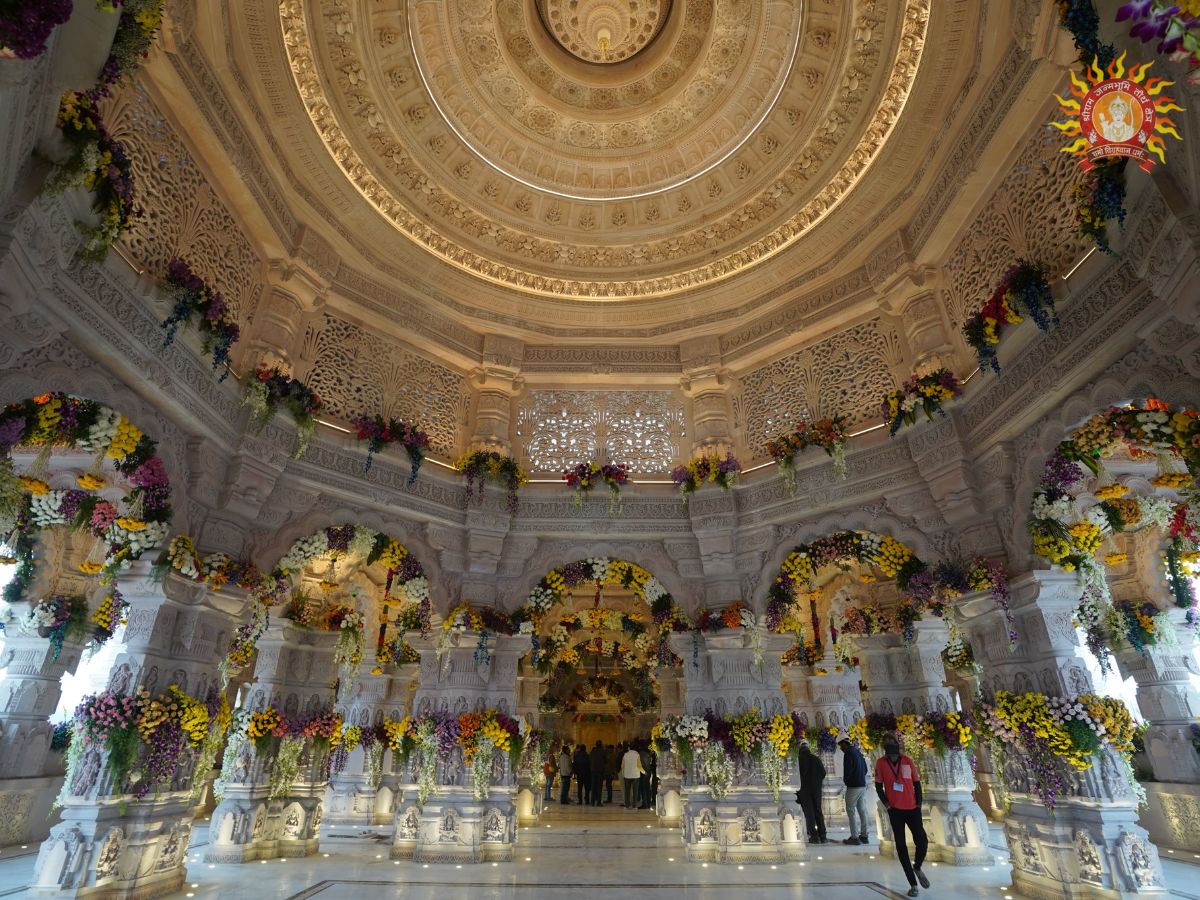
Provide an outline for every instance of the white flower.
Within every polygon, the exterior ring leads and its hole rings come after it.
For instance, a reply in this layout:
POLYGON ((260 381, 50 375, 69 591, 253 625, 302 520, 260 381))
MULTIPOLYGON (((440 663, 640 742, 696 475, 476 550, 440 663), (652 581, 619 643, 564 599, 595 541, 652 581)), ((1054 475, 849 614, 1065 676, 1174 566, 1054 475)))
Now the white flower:
POLYGON ((354 534, 348 544, 348 552, 353 555, 362 556, 367 556, 373 548, 378 533, 372 529, 361 526, 355 528, 354 534))
POLYGON ((653 604, 654 602, 668 593, 660 581, 655 576, 651 576, 644 585, 643 592, 645 601, 649 604, 653 604))
POLYGON ((609 577, 610 567, 610 560, 606 557, 601 557, 597 558, 590 558, 586 561, 590 564, 593 580, 602 583, 607 581, 609 577))
POLYGON ((30 517, 32 524, 42 527, 65 524, 66 518, 58 511, 66 492, 59 490, 52 490, 40 496, 32 496, 30 506, 30 517))
POLYGON ((100 451, 107 450, 115 435, 121 418, 118 413, 108 407, 101 407, 99 411, 95 422, 84 439, 79 442, 81 447, 85 449, 100 451))
POLYGON ((405 583, 403 587, 406 598, 411 602, 420 603, 429 598, 430 594, 430 585, 427 577, 420 576, 405 583))
POLYGON ((525 620, 520 623, 518 633, 524 635, 533 633, 533 623, 529 620, 525 620))

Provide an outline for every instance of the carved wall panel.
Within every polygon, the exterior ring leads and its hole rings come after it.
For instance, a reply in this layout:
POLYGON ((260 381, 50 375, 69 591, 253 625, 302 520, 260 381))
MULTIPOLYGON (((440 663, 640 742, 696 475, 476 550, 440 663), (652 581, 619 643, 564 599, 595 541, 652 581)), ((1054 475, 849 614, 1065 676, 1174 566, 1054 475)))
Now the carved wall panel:
POLYGON ((357 325, 326 313, 306 334, 304 356, 314 360, 306 380, 322 397, 330 414, 346 419, 364 413, 411 419, 429 433, 431 450, 437 455, 454 456, 459 446, 459 437, 469 409, 469 397, 464 377, 459 373, 407 351, 377 334, 365 331, 357 325))
POLYGON ((602 449, 606 449, 609 460, 627 465, 632 473, 647 474, 668 472, 679 459, 686 434, 685 415, 682 399, 671 391, 530 391, 517 412, 517 435, 525 458, 533 471, 558 472, 579 463, 598 458, 602 449))
POLYGON ((945 265, 947 282, 946 303, 956 333, 965 319, 990 297, 1006 269, 1021 258, 1045 263, 1055 278, 1067 272, 1087 251, 1089 244, 1078 236, 1072 194, 1081 174, 1077 161, 1063 151, 1060 135, 1039 130, 964 235, 945 265))
POLYGON ((852 425, 876 419, 881 397, 897 385, 893 371, 902 360, 899 335, 891 324, 874 318, 751 371, 741 377, 741 390, 734 398, 735 428, 740 429, 753 458, 763 458, 765 443, 780 433, 791 430, 797 422, 837 414, 844 415, 852 425))
POLYGON ((113 93, 105 121, 115 137, 123 141, 131 160, 135 180, 136 202, 144 211, 120 241, 123 251, 155 279, 165 273, 167 262, 175 256, 185 258, 196 272, 224 295, 243 327, 252 321, 263 290, 261 272, 262 261, 233 216, 220 200, 186 148, 136 79, 128 79, 113 93))

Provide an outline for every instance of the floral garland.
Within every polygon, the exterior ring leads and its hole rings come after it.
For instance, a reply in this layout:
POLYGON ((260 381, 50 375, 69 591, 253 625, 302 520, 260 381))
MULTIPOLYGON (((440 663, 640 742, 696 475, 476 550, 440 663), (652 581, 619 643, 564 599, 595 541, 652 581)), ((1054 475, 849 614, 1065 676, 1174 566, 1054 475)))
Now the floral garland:
POLYGON ((65 642, 81 643, 86 639, 97 649, 113 636, 111 609, 103 615, 103 605, 114 603, 112 593, 102 602, 102 608, 90 617, 86 599, 80 596, 55 595, 41 600, 30 611, 24 623, 26 630, 35 631, 41 636, 48 638, 52 651, 51 661, 57 661, 65 642))
POLYGON ((58 126, 70 150, 68 158, 51 173, 42 189, 47 195, 56 196, 74 188, 81 187, 94 194, 93 209, 100 217, 100 223, 93 227, 79 226, 86 240, 79 256, 84 260, 96 262, 104 259, 110 247, 140 213, 135 204, 132 165, 123 144, 112 137, 105 126, 98 108, 98 96, 93 92, 67 92, 62 96, 57 118, 58 126))
POLYGON ((795 457, 810 447, 820 447, 832 458, 834 473, 844 481, 848 476, 845 452, 845 443, 847 439, 847 426, 843 416, 836 415, 813 422, 801 421, 793 432, 767 442, 766 451, 777 464, 790 494, 795 494, 795 457))
POLYGON ((55 392, 6 406, 0 413, 0 455, 9 460, 14 446, 39 447, 39 455, 27 472, 18 479, 0 479, 6 497, 0 499, 0 508, 16 509, 15 519, 0 522, 0 535, 6 535, 17 567, 3 597, 14 605, 23 598, 35 575, 36 533, 43 528, 64 524, 91 533, 104 546, 104 561, 86 560, 80 567, 85 574, 100 576, 100 583, 108 586, 115 605, 116 575, 166 537, 171 516, 170 487, 156 443, 116 411, 95 402, 55 392), (77 478, 78 489, 54 490, 40 477, 50 453, 56 447, 85 449, 97 454, 93 470, 77 478), (130 486, 119 507, 97 494, 108 482, 97 470, 106 459, 130 486))
POLYGON ((813 586, 816 573, 826 566, 833 565, 844 569, 853 563, 877 567, 887 578, 895 578, 901 591, 907 590, 910 579, 927 568, 908 546, 891 537, 870 532, 838 531, 794 548, 783 561, 780 571, 770 591, 770 595, 783 601, 790 601, 799 585, 813 586))
POLYGON ((1076 48, 1079 52, 1079 59, 1084 62, 1096 60, 1098 65, 1107 66, 1117 54, 1112 44, 1101 44, 1099 37, 1099 15, 1092 0, 1055 0, 1059 10, 1059 25, 1072 34, 1076 48))
POLYGON ((975 712, 981 735, 995 746, 1020 754, 1038 796, 1046 806, 1052 809, 1058 796, 1067 788, 1070 773, 1091 769, 1097 752, 1106 747, 1116 751, 1125 763, 1131 784, 1135 783, 1130 766, 1136 725, 1121 700, 1090 694, 1065 697, 1050 697, 1038 692, 1018 694, 998 690, 993 703, 978 702, 975 712))
MULTIPOLYGON (((166 332, 163 347, 172 344, 181 325, 190 325, 194 317, 201 332, 203 353, 211 353, 214 370, 228 365, 231 347, 240 338, 240 330, 233 313, 222 294, 205 283, 182 258, 175 257, 168 262, 166 274, 161 282, 161 286, 171 299, 172 309, 167 318, 161 323, 166 332)), ((229 373, 226 367, 217 380, 223 382, 229 373)))
POLYGON ((868 752, 881 748, 885 736, 894 735, 900 738, 904 745, 905 752, 917 759, 929 751, 942 758, 951 752, 968 752, 974 744, 976 727, 973 719, 969 713, 953 711, 918 714, 869 713, 846 729, 849 739, 868 752))
POLYGON ((487 482, 499 485, 507 491, 507 511, 514 516, 518 508, 518 498, 517 491, 528 482, 528 476, 513 457, 504 456, 494 451, 476 450, 461 457, 455 464, 455 469, 465 475, 467 481, 466 500, 468 504, 477 496, 481 502, 487 482), (476 495, 476 485, 480 486, 476 495))
POLYGON ((0 6, 0 51, 6 51, 17 59, 29 60, 41 56, 46 50, 47 41, 55 28, 67 22, 73 11, 73 0, 8 0, 0 6))
POLYGON ((1164 615, 1152 601, 1135 602, 1126 600, 1113 604, 1122 626, 1122 635, 1129 646, 1143 654, 1148 653, 1148 648, 1157 644, 1169 633, 1169 623, 1164 615))
POLYGON ((251 410, 250 427, 252 432, 257 433, 262 431, 282 406, 289 411, 297 428, 297 439, 291 455, 295 460, 302 456, 315 431, 317 415, 325 406, 318 394, 302 382, 285 374, 278 366, 268 367, 265 363, 258 366, 252 379, 248 382, 242 405, 249 405, 251 410))
POLYGON ((379 414, 372 416, 361 414, 351 420, 357 439, 368 443, 368 453, 365 471, 369 471, 375 455, 391 444, 398 443, 405 449, 410 461, 410 472, 407 483, 410 487, 416 480, 430 441, 428 434, 406 420, 385 419, 379 414))
POLYGON ((781 664, 785 666, 813 666, 823 658, 823 648, 815 642, 796 641, 781 657, 781 664))
POLYGON ((1054 310, 1054 300, 1047 280, 1048 270, 1045 264, 1019 260, 1005 274, 993 295, 983 307, 968 318, 962 329, 967 342, 976 352, 981 370, 991 369, 999 375, 1000 368, 996 350, 1006 327, 1024 322, 1024 316, 1030 316, 1041 332, 1049 331, 1057 322, 1054 310))
POLYGON ((363 657, 365 648, 364 619, 362 612, 346 609, 336 620, 338 637, 334 649, 334 662, 339 667, 340 678, 339 695, 346 696, 353 689, 363 657))
POLYGON ((980 668, 974 654, 973 647, 962 635, 954 621, 948 621, 949 635, 947 644, 942 653, 943 662, 946 668, 963 674, 972 675, 977 674, 980 668))
POLYGON ((492 634, 512 635, 518 632, 531 634, 534 624, 528 620, 517 622, 501 610, 491 607, 477 607, 462 601, 447 615, 442 624, 442 634, 436 648, 436 653, 439 659, 445 658, 445 664, 449 666, 449 659, 446 654, 452 644, 451 636, 471 631, 477 635, 477 643, 474 655, 475 662, 480 665, 488 665, 492 656, 489 641, 492 634))
POLYGON ((1156 50, 1159 54, 1171 56, 1187 55, 1191 74, 1190 79, 1194 80, 1196 71, 1200 66, 1200 41, 1194 33, 1195 29, 1200 28, 1200 5, 1193 0, 1183 3, 1169 3, 1164 0, 1140 1, 1123 3, 1117 10, 1116 21, 1131 21, 1129 34, 1145 43, 1158 39, 1156 50))
POLYGON ((72 721, 73 734, 67 759, 67 772, 59 802, 70 796, 85 749, 98 745, 104 753, 117 790, 131 793, 135 799, 141 799, 164 783, 170 783, 178 770, 191 760, 214 731, 222 738, 230 722, 229 710, 223 696, 213 688, 203 701, 191 696, 172 683, 164 694, 152 697, 144 688, 132 695, 107 691, 84 698, 76 709, 72 721))
POLYGON ((258 640, 265 631, 268 623, 268 609, 291 592, 293 577, 315 560, 327 554, 336 559, 343 555, 364 557, 367 567, 377 563, 386 569, 387 574, 382 613, 384 625, 378 638, 377 649, 387 645, 386 626, 393 589, 402 591, 402 604, 419 610, 424 608, 427 622, 430 584, 418 560, 399 542, 387 535, 364 526, 341 525, 328 527, 312 535, 297 540, 269 574, 245 585, 251 590, 252 620, 239 626, 220 670, 227 676, 244 668, 251 660, 258 640))
POLYGON ((472 786, 475 799, 486 800, 494 774, 493 755, 497 750, 508 755, 511 771, 516 772, 526 748, 536 746, 536 741, 530 740, 532 731, 525 717, 513 718, 498 710, 486 709, 454 715, 443 712, 426 713, 414 718, 408 716, 396 726, 389 726, 388 743, 406 765, 413 750, 418 752, 418 799, 423 805, 437 788, 437 765, 447 762, 456 748, 462 752, 464 761, 472 767, 472 786))
POLYGON ((903 424, 915 425, 918 408, 923 410, 927 419, 932 420, 935 413, 945 417, 944 404, 961 393, 961 386, 956 377, 947 368, 940 368, 925 375, 913 375, 896 391, 885 395, 881 405, 881 413, 889 429, 890 435, 894 436, 903 424))
POLYGON ((723 459, 715 454, 694 458, 685 465, 677 466, 671 473, 672 480, 679 489, 683 502, 686 503, 690 494, 695 492, 700 486, 707 482, 713 483, 727 491, 733 487, 742 468, 740 462, 728 451, 723 459))
POLYGON ((149 51, 161 26, 166 0, 97 0, 101 8, 121 6, 121 15, 109 54, 101 71, 97 91, 102 95, 106 95, 111 87, 140 67, 149 51))
POLYGON ((797 733, 796 724, 791 716, 779 715, 765 719, 756 708, 727 720, 714 715, 671 717, 657 724, 651 732, 651 738, 662 750, 671 745, 685 766, 690 767, 696 760, 699 774, 712 795, 718 799, 726 795, 732 787, 736 772, 735 760, 740 757, 753 759, 763 772, 764 779, 778 802, 784 778, 784 762, 793 750, 797 733))
POLYGON ((1128 160, 1123 156, 1097 162, 1085 175, 1083 179, 1073 192, 1079 233, 1082 237, 1092 240, 1097 248, 1106 253, 1112 253, 1107 225, 1110 220, 1116 220, 1119 227, 1123 228, 1126 216, 1125 202, 1126 194, 1125 170, 1128 160))
POLYGON ((581 509, 585 496, 600 483, 604 483, 609 488, 609 515, 612 515, 620 509, 621 489, 629 483, 628 471, 624 465, 609 463, 602 465, 593 461, 580 463, 571 469, 563 471, 562 476, 568 487, 574 491, 574 509, 581 509))

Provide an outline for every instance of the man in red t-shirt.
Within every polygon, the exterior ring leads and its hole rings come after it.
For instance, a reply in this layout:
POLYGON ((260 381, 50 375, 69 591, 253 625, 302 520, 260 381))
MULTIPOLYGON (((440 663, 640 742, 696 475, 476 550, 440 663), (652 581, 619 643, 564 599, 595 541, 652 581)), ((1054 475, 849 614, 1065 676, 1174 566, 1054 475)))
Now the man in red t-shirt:
POLYGON ((928 839, 923 826, 921 811, 922 793, 918 771, 912 759, 901 753, 898 738, 890 733, 882 741, 884 755, 876 762, 874 775, 875 787, 880 801, 887 811, 892 828, 896 851, 910 886, 908 897, 918 896, 917 882, 928 889, 931 883, 921 869, 928 849, 928 839), (905 826, 912 832, 915 848, 915 861, 910 863, 905 826))

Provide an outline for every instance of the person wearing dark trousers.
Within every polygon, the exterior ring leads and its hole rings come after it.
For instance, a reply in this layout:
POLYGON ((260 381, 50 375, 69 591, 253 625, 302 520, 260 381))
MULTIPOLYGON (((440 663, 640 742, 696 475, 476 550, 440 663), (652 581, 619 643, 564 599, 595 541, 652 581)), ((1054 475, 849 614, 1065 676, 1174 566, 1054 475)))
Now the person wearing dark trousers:
POLYGON ((561 751, 558 761, 558 769, 561 782, 560 797, 560 802, 563 806, 571 804, 570 795, 570 786, 572 774, 571 766, 572 762, 569 745, 564 744, 561 751))
POLYGON ((826 771, 821 759, 812 752, 807 741, 801 741, 798 753, 798 761, 800 781, 800 789, 797 793, 797 799, 804 814, 809 843, 819 844, 828 842, 822 807, 822 792, 826 771))
POLYGON ((602 792, 604 783, 607 778, 607 755, 602 742, 597 740, 590 754, 591 788, 590 806, 599 806, 603 805, 602 792))
POLYGON ((642 769, 639 779, 639 809, 650 809, 650 775, 653 764, 651 752, 647 744, 643 743, 638 746, 638 751, 642 769))
POLYGON ((592 787, 590 764, 590 758, 586 746, 581 743, 575 749, 572 762, 572 770, 576 778, 576 784, 577 802, 581 804, 590 804, 592 787))
POLYGON ((614 779, 620 778, 620 773, 621 753, 617 747, 613 745, 606 745, 606 804, 611 804, 613 801, 613 783, 614 779))
POLYGON ((922 790, 918 772, 913 760, 900 752, 899 742, 895 735, 888 734, 882 743, 884 754, 875 765, 874 779, 877 795, 887 811, 893 834, 895 849, 910 886, 907 896, 916 897, 919 893, 917 884, 929 889, 930 883, 922 868, 928 847, 928 839, 923 825, 921 809, 922 790), (915 858, 910 862, 905 828, 911 831, 915 848, 915 858))
POLYGON ((642 767, 639 753, 633 746, 629 746, 622 757, 621 767, 624 799, 623 808, 628 809, 633 809, 639 783, 642 767))
POLYGON ((843 752, 843 777, 846 788, 845 802, 849 824, 850 836, 842 841, 848 845, 866 845, 868 841, 868 832, 866 794, 866 783, 868 768, 866 761, 862 754, 844 732, 839 736, 838 745, 843 752))

